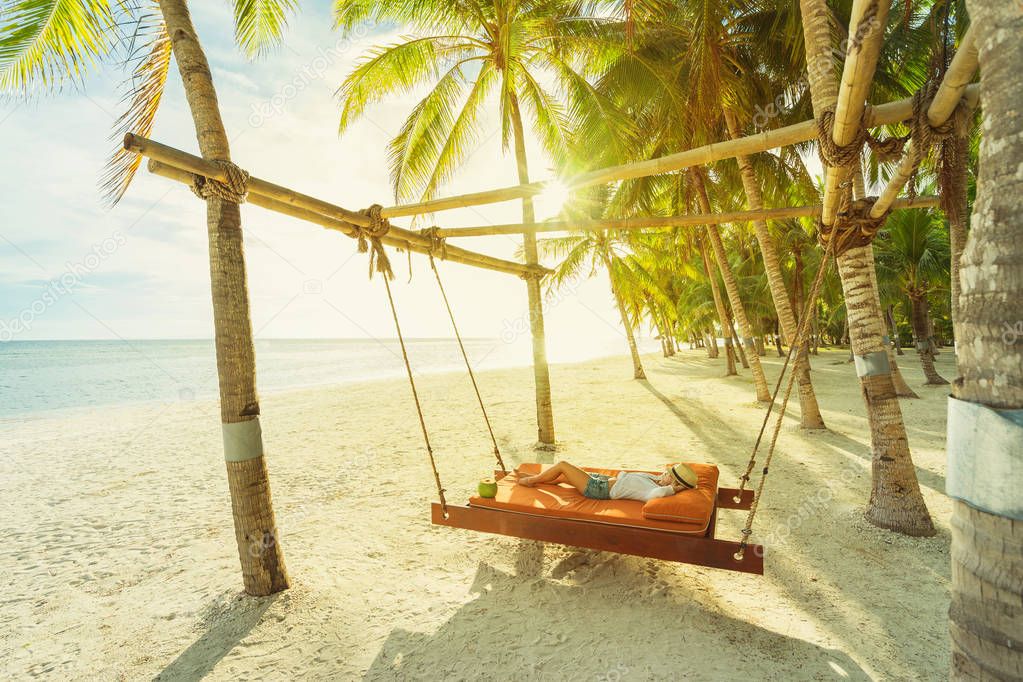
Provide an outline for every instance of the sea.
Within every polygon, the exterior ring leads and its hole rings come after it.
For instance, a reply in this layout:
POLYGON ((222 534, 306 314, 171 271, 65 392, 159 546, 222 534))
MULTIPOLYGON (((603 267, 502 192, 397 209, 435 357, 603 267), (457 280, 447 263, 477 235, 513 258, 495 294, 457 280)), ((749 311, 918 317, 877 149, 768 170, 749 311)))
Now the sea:
MULTIPOLYGON (((0 422, 8 422, 81 408, 217 398, 218 392, 214 345, 212 340, 17 340, 0 343, 0 422)), ((405 373, 398 340, 336 339, 261 339, 256 341, 257 385, 260 394, 296 388, 403 377, 405 373)), ((531 365, 529 343, 510 343, 500 338, 463 340, 474 371, 531 365)), ((406 342, 415 375, 464 370, 464 364, 455 339, 413 339, 406 342)), ((573 362, 628 353, 624 338, 548 349, 549 362, 573 362)), ((647 340, 640 346, 645 352, 659 348, 657 341, 647 340)))

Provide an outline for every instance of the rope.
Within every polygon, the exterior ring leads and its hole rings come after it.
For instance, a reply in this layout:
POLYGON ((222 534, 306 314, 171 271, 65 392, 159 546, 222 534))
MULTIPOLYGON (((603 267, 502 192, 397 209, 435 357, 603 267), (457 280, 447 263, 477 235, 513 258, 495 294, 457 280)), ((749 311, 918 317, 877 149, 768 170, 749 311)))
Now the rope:
POLYGON ((374 204, 368 208, 359 211, 371 221, 369 226, 353 225, 358 241, 358 252, 363 253, 369 252, 369 278, 373 277, 374 272, 379 272, 387 279, 393 279, 394 275, 391 264, 381 240, 390 230, 389 221, 381 215, 382 208, 381 204, 374 204))
MULTIPOLYGON (((831 257, 836 253, 840 245, 835 241, 844 241, 852 232, 845 232, 839 236, 839 240, 830 240, 801 313, 795 336, 791 341, 789 351, 773 395, 751 455, 746 472, 741 479, 739 493, 735 499, 739 501, 756 461, 756 456, 780 388, 782 377, 791 360, 794 350, 801 347, 807 329, 812 306, 818 294, 831 257)), ((738 562, 742 560, 752 532, 752 528, 768 474, 797 372, 793 369, 789 374, 788 381, 773 432, 759 482, 744 526, 741 532, 739 548, 734 557, 738 562)))
POLYGON ((240 204, 246 201, 248 191, 247 186, 249 178, 249 173, 228 160, 211 160, 210 163, 222 169, 227 177, 226 182, 200 175, 193 175, 191 190, 195 195, 204 200, 216 197, 226 202, 240 204))
POLYGON ((907 182, 909 198, 916 198, 916 183, 919 167, 934 145, 950 138, 963 137, 967 132, 972 111, 965 98, 961 99, 947 120, 938 126, 931 126, 927 113, 940 86, 940 79, 931 79, 913 95, 912 116, 908 123, 910 131, 909 138, 912 142, 912 154, 913 172, 907 182))
POLYGON ((469 360, 454 316, 433 256, 431 252, 429 258, 431 267, 433 271, 446 308, 469 376, 473 387, 487 428, 492 441, 494 454, 502 472, 507 473, 508 471, 503 461, 501 453, 479 389, 477 381, 469 360))
POLYGON ((839 256, 849 249, 871 244, 889 216, 890 209, 877 218, 871 217, 870 213, 878 197, 867 197, 857 200, 850 200, 847 193, 839 206, 834 224, 828 227, 818 220, 818 242, 826 249, 833 242, 836 234, 840 235, 841 248, 836 248, 835 255, 839 256))
POLYGON ((440 229, 438 226, 431 226, 433 227, 421 229, 420 234, 430 240, 430 253, 431 259, 434 255, 438 255, 442 260, 446 260, 447 256, 446 247, 446 240, 438 234, 440 229))
POLYGON ((447 506, 443 487, 437 467, 422 409, 415 383, 391 290, 389 281, 390 277, 384 276, 384 281, 387 295, 404 362, 422 433, 429 459, 443 513, 447 518, 447 506))

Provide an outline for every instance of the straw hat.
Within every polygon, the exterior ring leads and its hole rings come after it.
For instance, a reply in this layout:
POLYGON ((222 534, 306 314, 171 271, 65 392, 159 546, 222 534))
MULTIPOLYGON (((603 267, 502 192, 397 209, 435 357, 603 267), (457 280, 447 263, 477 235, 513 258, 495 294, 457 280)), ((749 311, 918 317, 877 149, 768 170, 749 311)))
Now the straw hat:
POLYGON ((689 467, 681 462, 671 467, 670 471, 674 480, 686 489, 693 489, 697 487, 698 481, 698 475, 689 467))

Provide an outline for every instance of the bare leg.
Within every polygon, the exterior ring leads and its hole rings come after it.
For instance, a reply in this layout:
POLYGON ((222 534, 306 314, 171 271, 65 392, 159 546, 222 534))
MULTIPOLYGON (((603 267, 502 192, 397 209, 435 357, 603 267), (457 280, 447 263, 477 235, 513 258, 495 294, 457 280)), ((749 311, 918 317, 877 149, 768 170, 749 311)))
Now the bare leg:
POLYGON ((578 467, 563 461, 556 464, 537 475, 520 478, 519 484, 529 487, 542 483, 552 483, 557 482, 562 478, 580 492, 584 492, 590 479, 590 475, 578 467))

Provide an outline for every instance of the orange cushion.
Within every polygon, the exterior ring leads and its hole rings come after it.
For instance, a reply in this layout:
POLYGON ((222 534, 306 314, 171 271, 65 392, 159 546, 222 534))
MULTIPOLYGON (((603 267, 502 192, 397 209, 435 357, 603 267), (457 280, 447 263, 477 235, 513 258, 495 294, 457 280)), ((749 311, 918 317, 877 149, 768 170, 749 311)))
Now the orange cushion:
POLYGON ((713 507, 717 494, 718 470, 716 466, 686 463, 698 476, 697 488, 690 490, 685 490, 668 497, 656 498, 644 503, 643 512, 644 518, 685 523, 701 523, 705 519, 707 506, 713 507))
MULTIPOLYGON (((699 477, 698 489, 677 494, 673 497, 687 496, 690 501, 685 517, 659 519, 645 515, 643 502, 632 500, 596 500, 587 498, 568 484, 542 484, 532 487, 516 485, 518 476, 537 474, 542 468, 541 464, 525 463, 498 481, 498 492, 495 498, 484 498, 477 496, 470 497, 470 505, 481 507, 579 520, 655 529, 690 535, 705 535, 713 514, 718 474, 717 466, 703 464, 690 464, 699 477)), ((622 470, 616 469, 584 468, 588 472, 615 476, 622 470)))

